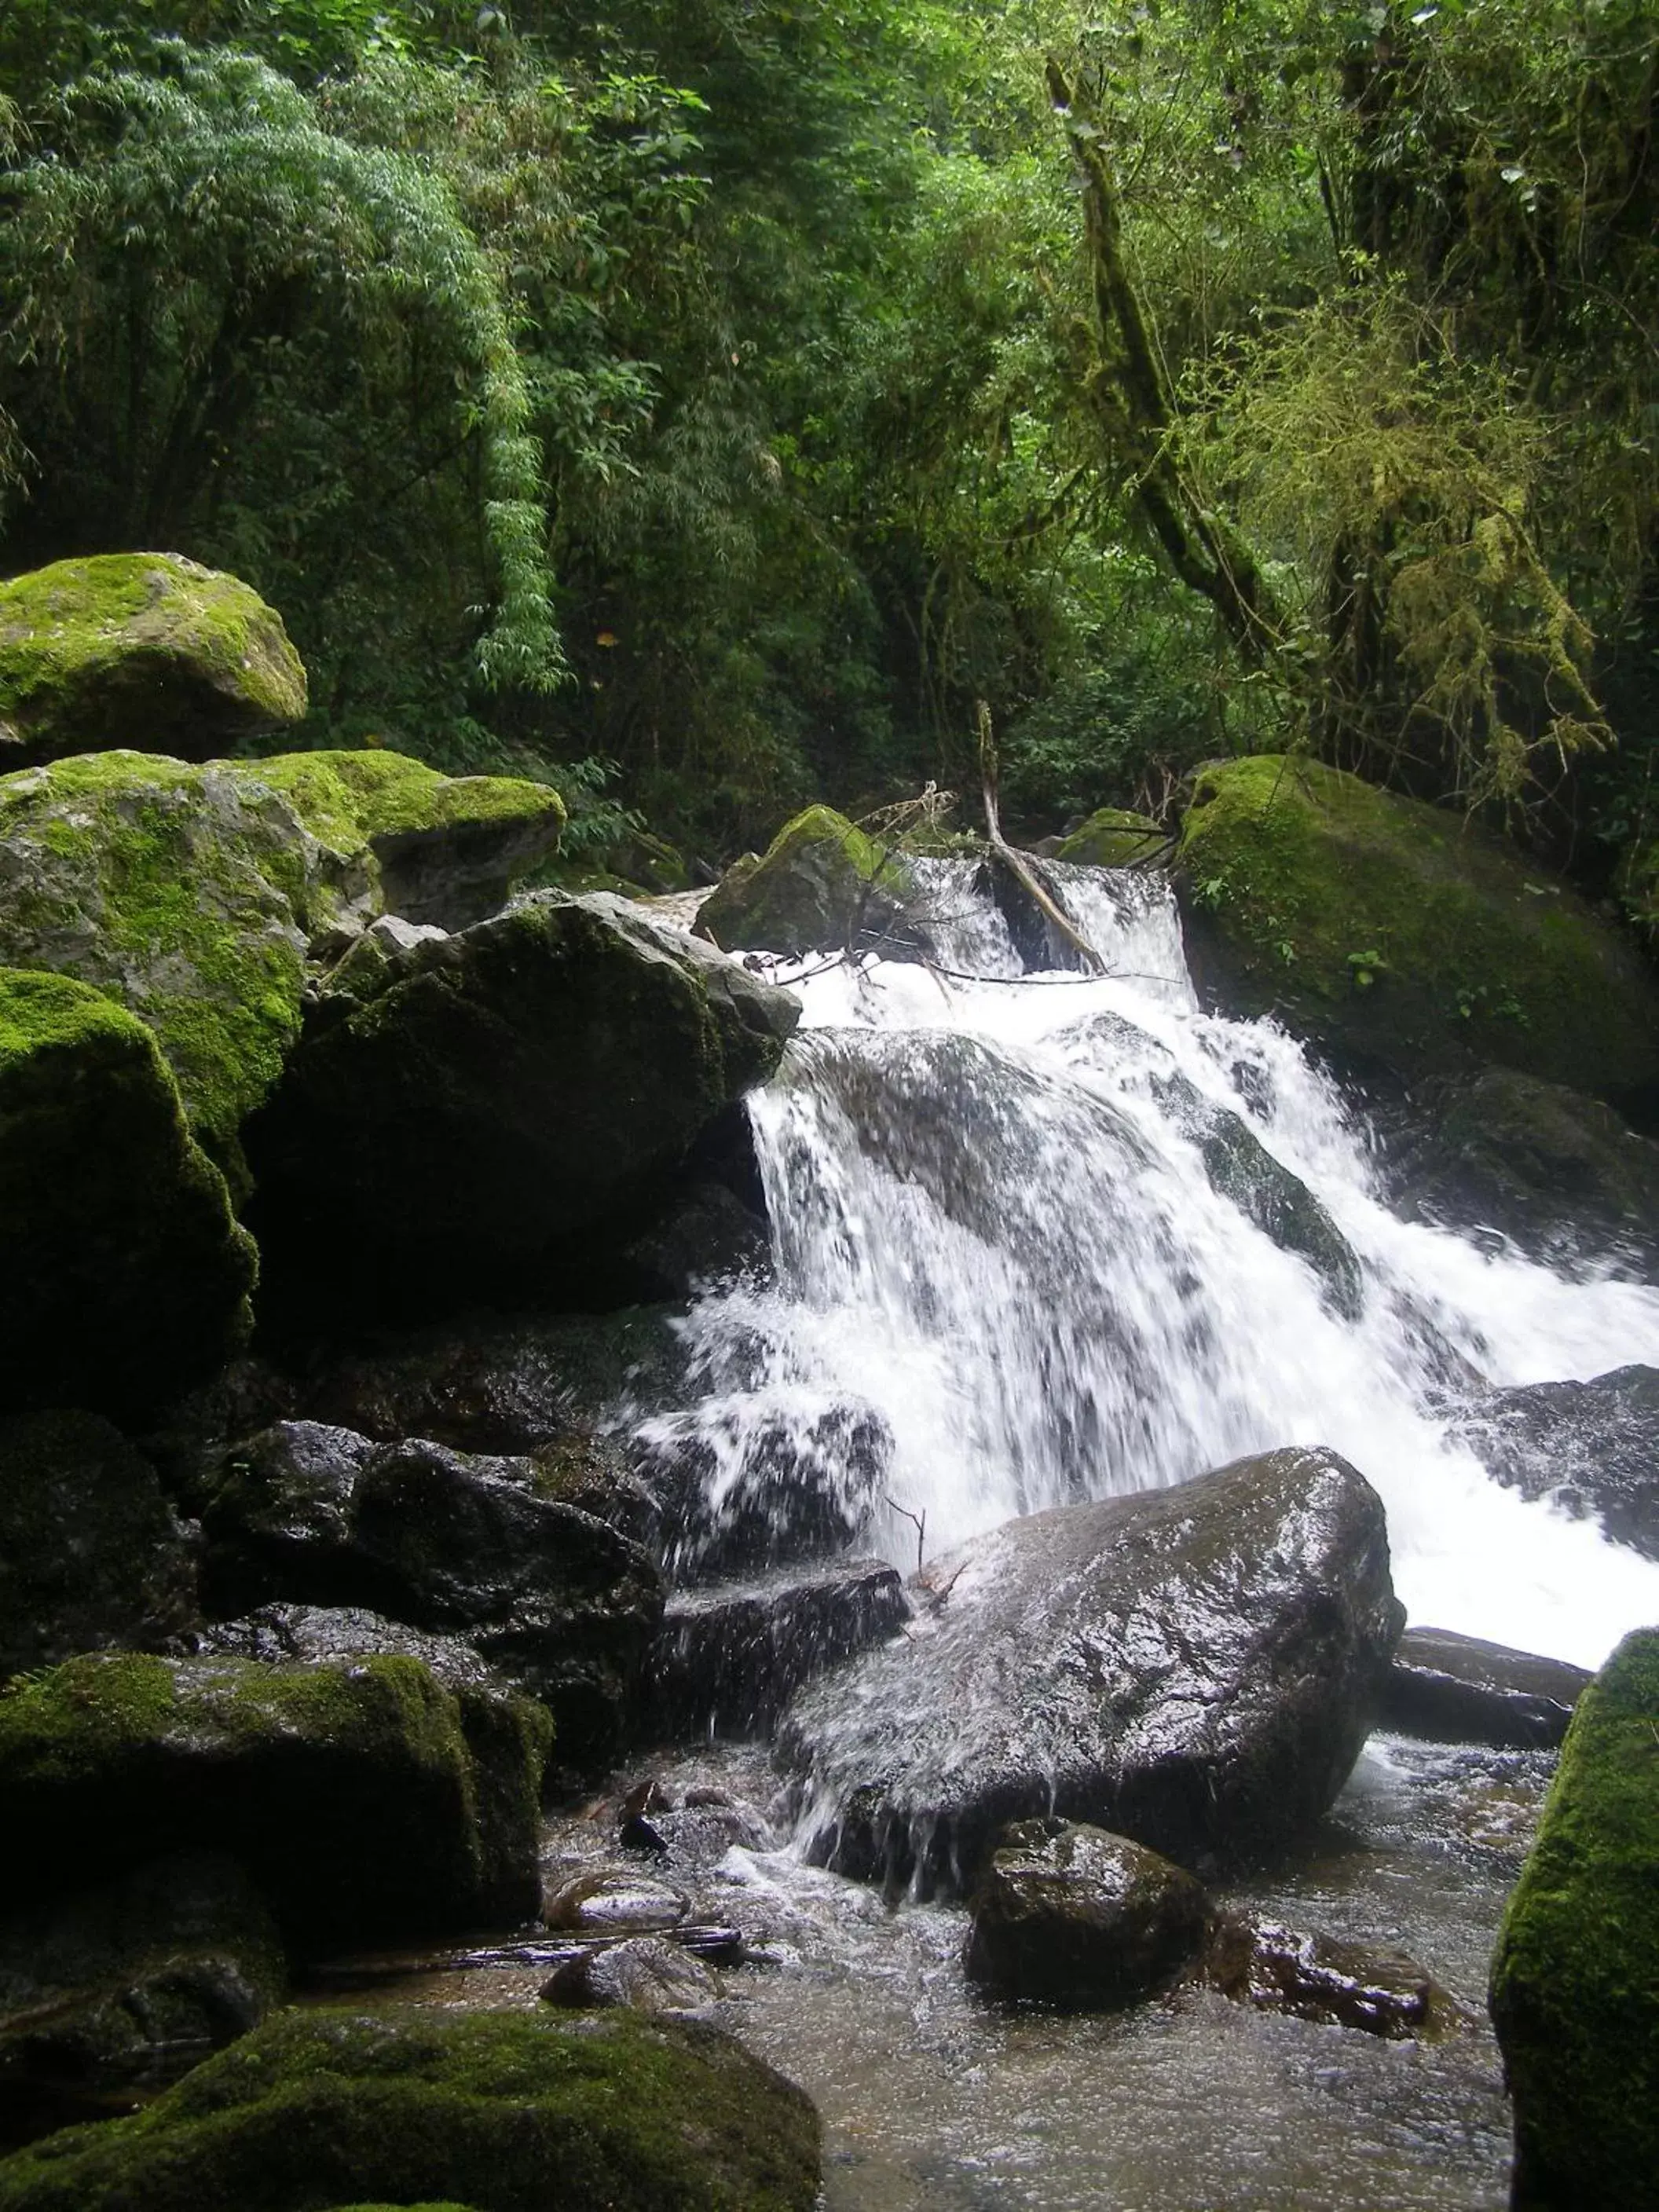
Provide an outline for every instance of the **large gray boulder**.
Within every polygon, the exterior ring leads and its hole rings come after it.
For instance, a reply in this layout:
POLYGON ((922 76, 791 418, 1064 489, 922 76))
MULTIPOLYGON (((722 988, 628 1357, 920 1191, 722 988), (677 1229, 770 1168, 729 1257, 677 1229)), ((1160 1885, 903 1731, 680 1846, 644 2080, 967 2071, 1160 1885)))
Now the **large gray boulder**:
POLYGON ((325 1279, 337 1299, 409 1311, 441 1310, 539 1281, 559 1250, 607 1218, 642 1206, 721 1110, 774 1071, 799 1012, 794 1001, 686 936, 655 926, 620 899, 545 894, 447 939, 418 943, 390 957, 367 998, 340 996, 324 1006, 246 1140, 261 1192, 256 1218, 272 1273, 291 1270, 311 1290, 325 1279))
POLYGON ((810 1845, 813 1857, 846 1873, 929 1891, 969 1887, 1002 1825, 1042 1812, 1103 1826, 1196 1869, 1276 1849, 1309 1828, 1340 1790, 1370 1723, 1403 1616, 1391 1587, 1382 1503, 1360 1474, 1332 1451, 1291 1449, 1241 1462, 1173 1490, 1052 1510, 1010 1523, 928 1568, 934 1604, 915 1632, 827 1676, 799 1696, 784 1717, 780 1741, 818 1814, 810 1845))
POLYGON ((611 1750, 630 1706, 662 1609, 661 1583, 640 1547, 595 1516, 539 1491, 534 1462, 470 1456, 419 1438, 377 1446, 344 1429, 290 1421, 244 1441, 231 1450, 204 1507, 205 1593, 219 1611, 230 1613, 285 1599, 325 1607, 372 1607, 424 1631, 458 1632, 519 1686, 545 1699, 556 1717, 561 1761, 581 1764, 611 1750))

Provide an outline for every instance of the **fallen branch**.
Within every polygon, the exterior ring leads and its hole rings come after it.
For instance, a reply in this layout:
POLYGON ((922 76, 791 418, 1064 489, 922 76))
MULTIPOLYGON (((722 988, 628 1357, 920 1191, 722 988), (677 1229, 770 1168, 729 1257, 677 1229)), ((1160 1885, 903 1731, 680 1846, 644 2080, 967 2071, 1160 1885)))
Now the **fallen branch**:
POLYGON ((989 704, 982 699, 976 705, 982 793, 989 842, 995 854, 1012 872, 1056 931, 1078 952, 1091 972, 1103 975, 1109 972, 1105 961, 1048 892, 1023 856, 1006 842, 1000 828, 997 794, 997 761, 989 704))

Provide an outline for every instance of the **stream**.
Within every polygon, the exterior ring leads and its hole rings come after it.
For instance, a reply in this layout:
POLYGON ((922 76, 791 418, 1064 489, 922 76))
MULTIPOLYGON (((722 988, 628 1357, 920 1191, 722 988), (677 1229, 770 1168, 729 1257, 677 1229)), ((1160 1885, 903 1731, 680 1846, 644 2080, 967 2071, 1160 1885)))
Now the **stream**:
MULTIPOLYGON (((1491 1481, 1449 1425, 1458 1393, 1659 1362, 1659 1291, 1614 1279, 1565 1280, 1502 1243, 1401 1222, 1383 1205, 1376 1150, 1360 1116, 1282 1030, 1206 1016, 1188 976, 1169 887, 1148 876, 1055 866, 1066 905, 1112 972, 1029 974, 968 865, 925 864, 935 965, 754 960, 799 994, 804 1021, 777 1079, 750 1103, 774 1236, 775 1279, 708 1291, 684 1324, 701 1401, 634 1421, 647 1445, 701 1441, 713 1510, 739 1498, 787 1433, 810 1461, 836 1408, 871 1408, 891 1437, 874 1514, 860 1542, 908 1572, 985 1528, 1043 1507, 1162 1486, 1281 1443, 1328 1444, 1354 1461, 1386 1502, 1395 1585, 1411 1619, 1595 1666, 1627 1628, 1659 1617, 1659 1567, 1491 1481), (1216 1169, 1216 1129, 1228 1159, 1290 1170, 1267 1232, 1216 1169)), ((808 2089, 824 2116, 827 2212, 1052 2212, 1097 2203, 1122 2212, 1234 2212, 1234 2208, 1502 2208, 1508 2203, 1509 2112, 1483 2000, 1491 1942, 1534 1828, 1553 1757, 1376 1735, 1305 1854, 1222 1895, 1291 1925, 1400 1947, 1437 1976, 1465 2010, 1464 2031, 1434 2046, 1253 2012, 1191 1985, 1121 2016, 1074 2017, 988 2003, 963 1978, 960 1905, 901 1903, 802 1863, 763 1746, 716 1744, 638 1760, 593 1802, 549 1823, 549 1877, 616 1857, 620 1795, 648 1772, 677 1802, 697 1790, 756 1810, 772 1828, 665 1865, 702 1914, 743 1931, 750 1963, 726 1974, 716 2017, 808 2089)), ((364 1971, 349 1986, 445 2005, 535 2003, 548 1954, 534 1944, 364 1971)))

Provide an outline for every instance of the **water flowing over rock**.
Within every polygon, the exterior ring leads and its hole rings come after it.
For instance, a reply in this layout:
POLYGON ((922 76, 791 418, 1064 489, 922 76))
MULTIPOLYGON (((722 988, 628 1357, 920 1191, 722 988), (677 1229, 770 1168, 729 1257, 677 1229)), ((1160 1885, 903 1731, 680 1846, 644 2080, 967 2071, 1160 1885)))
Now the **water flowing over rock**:
POLYGON ((1550 1382, 1489 1393, 1458 1414, 1458 1429, 1492 1474, 1530 1499, 1550 1498, 1576 1516, 1595 1516, 1610 1536, 1654 1559, 1659 1559, 1659 1369, 1632 1365, 1585 1382, 1550 1382))
POLYGON ((1403 1615, 1391 1591, 1381 1501, 1334 1453, 1284 1451, 1235 1465, 1158 1495, 1058 1510, 1011 1523, 930 1569, 935 1605, 912 1635, 810 1687, 790 1708, 780 1735, 784 1754, 807 1777, 812 1854, 839 1870, 929 1891, 969 1883, 1000 1825, 1041 1812, 1099 1824, 1194 1867, 1268 1852, 1306 1830, 1340 1790, 1370 1722, 1403 1615))

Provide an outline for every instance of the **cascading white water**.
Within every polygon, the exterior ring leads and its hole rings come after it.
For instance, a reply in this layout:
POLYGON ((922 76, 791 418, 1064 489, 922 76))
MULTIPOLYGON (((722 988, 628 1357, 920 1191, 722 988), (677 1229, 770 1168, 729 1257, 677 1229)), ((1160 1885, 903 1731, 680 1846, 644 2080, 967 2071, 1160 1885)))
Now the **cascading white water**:
POLYGON ((1161 878, 1097 870, 1059 870, 1067 907, 1109 963, 1108 977, 1025 976, 1002 921, 965 866, 934 862, 927 871, 939 965, 775 963, 803 999, 804 1024, 777 1079, 750 1103, 776 1246, 776 1285, 705 1296, 685 1326, 708 1396, 695 1414, 720 1491, 741 1480, 746 1438, 822 1423, 826 1402, 863 1400, 886 1419, 896 1447, 873 1538, 899 1564, 914 1564, 921 1516, 930 1557, 1000 1520, 1064 1501, 1175 1483, 1249 1451, 1291 1443, 1332 1444, 1367 1474, 1387 1503, 1397 1587, 1413 1618, 1595 1665, 1628 1626, 1659 1619, 1659 1569, 1577 1522, 1499 1487, 1449 1434, 1438 1401, 1454 1374, 1504 1385, 1594 1375, 1635 1360, 1659 1364, 1659 1290, 1615 1281, 1568 1282, 1508 1251, 1394 1218, 1380 1202, 1365 1133, 1294 1041, 1275 1026, 1204 1016, 1188 975, 1172 896, 1161 878), (1298 1236, 1277 1243, 1211 1177, 1204 1138, 1220 1126, 1259 1163, 1251 1139, 1309 1188, 1298 1236))

